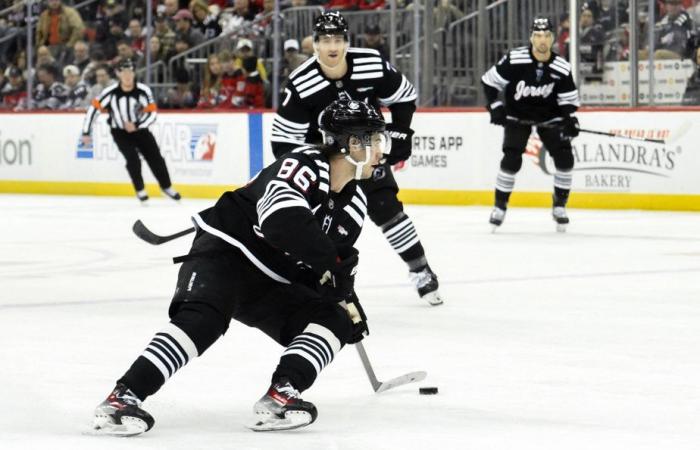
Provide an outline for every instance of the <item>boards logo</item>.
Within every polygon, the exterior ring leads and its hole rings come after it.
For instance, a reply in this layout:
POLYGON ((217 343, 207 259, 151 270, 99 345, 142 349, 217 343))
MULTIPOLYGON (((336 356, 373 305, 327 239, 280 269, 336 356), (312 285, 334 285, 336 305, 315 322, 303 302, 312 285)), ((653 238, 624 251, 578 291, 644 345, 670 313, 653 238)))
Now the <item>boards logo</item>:
MULTIPOLYGON (((167 160, 177 162, 212 162, 215 158, 218 134, 218 124, 201 124, 164 122, 166 123, 156 123, 151 129, 163 155, 167 160)), ((94 142, 90 147, 84 146, 79 138, 76 149, 76 158, 100 160, 115 158, 116 146, 111 139, 109 129, 106 124, 98 124, 93 133, 94 142)))
POLYGON ((13 166, 32 165, 32 146, 30 141, 26 139, 2 139, 0 135, 0 166, 13 166))

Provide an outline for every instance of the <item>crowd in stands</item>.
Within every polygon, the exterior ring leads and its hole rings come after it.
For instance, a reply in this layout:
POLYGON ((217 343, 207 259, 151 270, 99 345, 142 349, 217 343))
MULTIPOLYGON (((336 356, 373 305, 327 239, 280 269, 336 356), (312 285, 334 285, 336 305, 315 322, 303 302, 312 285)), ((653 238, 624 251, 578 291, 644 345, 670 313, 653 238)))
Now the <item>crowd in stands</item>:
MULTIPOLYGON (((172 87, 159 91, 158 102, 163 108, 189 108, 224 109, 261 108, 271 104, 270 82, 264 61, 256 55, 255 46, 250 38, 269 36, 275 0, 153 0, 153 15, 150 38, 147 42, 146 3, 121 0, 99 0, 76 10, 70 0, 46 0, 35 5, 36 26, 33 49, 34 63, 30 72, 27 63, 25 20, 26 9, 21 0, 0 0, 0 11, 15 5, 9 13, 0 17, 0 109, 19 110, 34 108, 58 110, 84 109, 103 88, 116 80, 114 69, 125 58, 133 59, 137 72, 146 66, 149 50, 152 64, 160 62, 167 64, 173 57, 221 35, 230 36, 230 45, 209 56, 206 63, 195 66, 180 64, 176 66, 170 77, 172 87), (28 79, 32 80, 32 104, 28 104, 26 93, 28 79)), ((314 52, 310 36, 300 42, 295 39, 285 40, 281 74, 283 80, 314 52)), ((386 7, 385 0, 330 0, 323 3, 304 0, 286 0, 281 7, 313 5, 336 9, 370 10, 386 7)), ((369 26, 365 37, 367 45, 375 47, 388 57, 379 26, 369 26)), ((163 82, 156 73, 154 82, 163 82)))
MULTIPOLYGON (((132 58, 138 71, 146 66, 148 52, 152 63, 167 65, 174 57, 207 41, 224 35, 227 43, 194 66, 180 63, 171 70, 168 87, 157 91, 160 106, 166 108, 197 108, 222 110, 269 107, 271 103, 270 63, 266 66, 258 52, 272 53, 269 41, 274 0, 151 0, 154 12, 151 24, 146 23, 146 3, 122 0, 99 0, 76 10, 71 0, 45 0, 34 5, 36 18, 31 72, 27 66, 26 34, 23 29, 27 10, 21 0, 0 0, 0 10, 18 6, 0 17, 0 109, 19 110, 31 108, 45 108, 63 110, 82 109, 105 87, 114 82, 114 68, 125 58, 132 58), (26 94, 28 78, 33 82, 32 105, 28 104, 26 94)), ((579 16, 580 58, 584 80, 602 79, 604 62, 629 60, 629 0, 591 0, 583 3, 579 16)), ((700 63, 697 53, 700 42, 700 0, 657 0, 655 4, 654 55, 655 59, 688 58, 700 63)), ((308 36, 300 40, 290 39, 284 40, 280 75, 282 80, 314 53, 312 39, 308 36)), ((386 0, 282 0, 280 7, 318 6, 342 10, 369 10, 387 8, 386 0)), ((436 29, 464 16, 463 12, 449 0, 435 0, 434 17, 436 29)), ((376 49, 386 57, 390 56, 379 24, 369 24, 359 40, 359 44, 376 49)), ((554 50, 568 59, 570 26, 567 15, 560 17, 554 50)), ((647 58, 649 53, 647 34, 649 13, 641 5, 638 58, 647 58)), ((699 91, 688 102, 700 103, 700 71, 688 81, 699 91)), ((413 3, 401 0, 399 6, 410 9, 413 3)), ((155 73, 152 82, 163 82, 162 75, 155 73)))

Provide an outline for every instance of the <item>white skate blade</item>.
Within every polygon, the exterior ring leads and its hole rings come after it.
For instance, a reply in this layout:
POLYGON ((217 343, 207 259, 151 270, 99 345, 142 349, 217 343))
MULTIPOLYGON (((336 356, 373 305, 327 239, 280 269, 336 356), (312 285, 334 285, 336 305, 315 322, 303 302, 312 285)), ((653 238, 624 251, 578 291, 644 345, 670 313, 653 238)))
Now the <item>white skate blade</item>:
POLYGON ((412 372, 392 379, 387 381, 381 382, 375 390, 376 393, 379 393, 407 384, 424 380, 427 376, 427 372, 423 371, 418 371, 416 372, 412 372))
POLYGON ((438 306, 443 304, 443 301, 438 291, 437 290, 432 292, 425 294, 422 298, 428 302, 431 306, 438 306))
POLYGON ((305 411, 286 411, 284 420, 275 416, 266 414, 258 414, 258 421, 254 424, 247 426, 250 430, 258 432, 267 431, 277 431, 290 430, 303 427, 309 425, 312 421, 312 415, 305 411))
POLYGON ((147 424, 141 419, 134 417, 122 417, 122 424, 116 424, 112 422, 110 418, 102 416, 96 416, 93 425, 93 429, 85 432, 82 434, 94 436, 106 436, 127 437, 139 435, 147 431, 147 424))

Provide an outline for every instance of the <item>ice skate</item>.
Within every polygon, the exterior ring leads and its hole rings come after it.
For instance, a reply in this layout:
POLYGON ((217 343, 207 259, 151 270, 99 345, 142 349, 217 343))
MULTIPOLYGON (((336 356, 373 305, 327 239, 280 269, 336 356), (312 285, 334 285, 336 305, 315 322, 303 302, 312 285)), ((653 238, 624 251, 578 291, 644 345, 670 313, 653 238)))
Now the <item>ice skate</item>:
POLYGON ((149 198, 147 191, 144 189, 136 192, 136 195, 141 204, 145 206, 149 203, 146 202, 150 199, 149 198))
POLYGON ((492 226, 492 232, 495 232, 496 229, 501 226, 505 218, 506 210, 498 207, 494 207, 489 218, 489 222, 492 226))
POLYGON ((168 197, 176 201, 182 200, 181 199, 181 195, 171 187, 162 190, 163 193, 168 197))
POLYGON ((409 277, 416 287, 418 293, 421 298, 426 300, 430 305, 434 306, 441 305, 443 302, 438 290, 439 286, 437 275, 431 270, 429 266, 425 266, 422 270, 409 272, 409 277))
POLYGON ((253 410, 256 417, 256 423, 248 427, 254 431, 271 431, 290 430, 306 426, 314 422, 317 416, 317 409, 312 403, 302 400, 299 393, 288 380, 282 380, 273 384, 262 398, 255 403, 253 410))
POLYGON ((106 400, 101 403, 96 407, 93 425, 94 433, 115 436, 121 436, 125 437, 138 435, 151 429, 154 424, 154 419, 149 413, 140 408, 141 402, 132 391, 122 384, 118 384, 111 393, 106 400))
POLYGON ((557 225, 557 232, 561 233, 566 232, 567 227, 569 223, 569 219, 567 215, 565 207, 561 206, 554 206, 552 213, 553 218, 557 225))

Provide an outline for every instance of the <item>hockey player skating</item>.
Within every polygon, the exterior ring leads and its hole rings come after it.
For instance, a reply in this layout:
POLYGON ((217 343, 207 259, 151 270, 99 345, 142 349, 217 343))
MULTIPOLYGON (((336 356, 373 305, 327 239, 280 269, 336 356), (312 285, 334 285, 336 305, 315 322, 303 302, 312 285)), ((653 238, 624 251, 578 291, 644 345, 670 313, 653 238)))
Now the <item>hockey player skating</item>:
POLYGON ((579 106, 578 92, 571 73, 571 66, 565 59, 552 52, 554 37, 550 20, 543 17, 536 17, 531 24, 530 47, 521 47, 511 50, 495 65, 482 76, 482 84, 485 91, 492 123, 505 127, 502 157, 495 190, 495 206, 490 217, 490 222, 495 228, 503 223, 516 174, 521 168, 523 154, 534 123, 543 125, 537 127, 537 132, 555 163, 553 206, 552 214, 559 231, 564 231, 569 219, 565 210, 571 187, 574 162, 570 140, 578 135, 578 120, 573 114, 579 106), (505 93, 505 104, 497 98, 500 91, 505 93))
POLYGON ((318 117, 325 107, 338 98, 362 100, 376 107, 387 106, 392 113, 392 122, 386 125, 392 139, 391 153, 386 162, 376 169, 371 179, 361 182, 360 185, 368 200, 368 215, 380 229, 392 247, 408 266, 410 278, 414 283, 420 297, 425 299, 432 305, 442 304, 438 288, 438 279, 428 263, 425 252, 414 226, 397 197, 399 189, 390 166, 411 157, 413 131, 410 127, 415 108, 416 93, 411 83, 376 50, 348 47, 348 22, 337 12, 328 12, 316 18, 313 30, 315 56, 306 61, 290 74, 287 86, 282 95, 281 104, 273 121, 272 148, 277 158, 304 142, 310 143, 319 142, 318 117))
POLYGON ((141 172, 141 162, 139 154, 143 156, 157 180, 163 193, 174 200, 180 200, 180 194, 173 189, 167 167, 156 141, 148 127, 154 123, 156 118, 156 105, 150 88, 144 84, 136 82, 133 61, 125 59, 119 63, 117 71, 119 82, 105 88, 97 98, 93 99, 87 111, 82 130, 82 142, 86 147, 92 144, 91 133, 93 122, 99 112, 107 112, 109 116, 108 122, 115 143, 126 161, 126 167, 139 200, 146 203, 148 197, 141 172))
POLYGON ((156 392, 178 370, 208 349, 227 330, 231 318, 260 330, 285 347, 267 391, 254 406, 255 422, 250 428, 259 432, 297 428, 313 423, 317 415, 316 407, 300 397, 345 344, 359 342, 368 332, 365 315, 354 292, 354 274, 358 258, 353 245, 359 235, 366 211, 366 198, 353 180, 369 178, 386 150, 385 124, 381 114, 363 102, 338 100, 325 109, 321 122, 324 138, 324 145, 298 147, 262 171, 243 188, 223 194, 214 206, 192 216, 197 230, 190 254, 175 259, 182 262, 173 299, 168 312, 171 321, 154 336, 144 351, 119 380, 107 399, 96 408, 94 426, 98 433, 117 435, 135 435, 149 430, 154 425, 154 418, 141 407, 141 402, 156 392))

